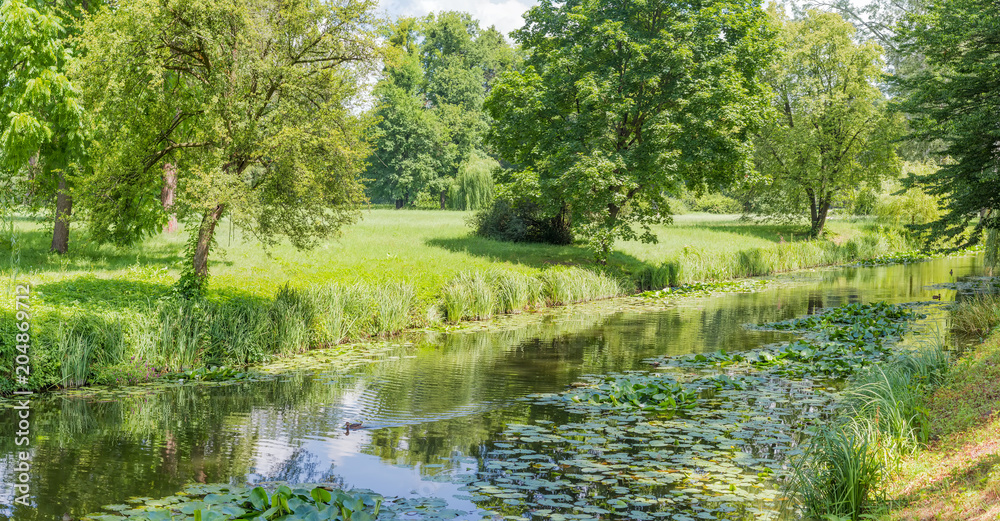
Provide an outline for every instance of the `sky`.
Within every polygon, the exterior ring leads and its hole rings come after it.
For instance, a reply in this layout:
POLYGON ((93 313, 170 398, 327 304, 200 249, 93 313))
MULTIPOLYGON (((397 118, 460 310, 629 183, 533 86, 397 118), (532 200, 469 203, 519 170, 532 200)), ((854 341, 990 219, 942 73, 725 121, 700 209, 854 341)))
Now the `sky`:
MULTIPOLYGON (((493 25, 504 34, 508 36, 511 31, 520 27, 523 23, 522 15, 538 2, 533 0, 379 0, 380 9, 388 13, 391 17, 406 16, 422 17, 431 12, 450 11, 461 11, 470 13, 473 18, 480 21, 480 27, 486 28, 493 25)), ((865 4, 870 0, 850 0, 856 8, 865 4)))
POLYGON ((522 15, 531 7, 538 4, 533 0, 380 0, 379 3, 380 9, 386 11, 391 17, 406 16, 422 17, 431 12, 448 11, 461 11, 470 13, 472 17, 480 22, 480 27, 486 28, 492 25, 506 35, 511 31, 520 27, 523 23, 522 15))

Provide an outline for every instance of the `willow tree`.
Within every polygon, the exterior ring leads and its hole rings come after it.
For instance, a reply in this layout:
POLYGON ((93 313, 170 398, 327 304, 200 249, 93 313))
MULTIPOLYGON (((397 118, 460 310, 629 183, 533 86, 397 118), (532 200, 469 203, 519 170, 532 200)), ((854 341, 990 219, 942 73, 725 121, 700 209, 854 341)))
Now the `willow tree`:
POLYGON ((85 95, 99 124, 93 152, 94 173, 87 187, 88 217, 96 238, 124 245, 159 229, 167 218, 160 199, 164 163, 177 168, 177 197, 172 210, 192 223, 187 278, 201 286, 208 275, 208 259, 216 226, 225 215, 268 245, 285 236, 297 247, 308 247, 354 220, 364 191, 358 177, 368 152, 363 137, 365 121, 355 103, 375 60, 376 48, 372 34, 374 2, 359 0, 316 1, 304 0, 137 0, 106 9, 88 21, 82 46, 87 54, 80 73, 87 87, 85 95))
POLYGON ((667 195, 685 183, 723 183, 748 172, 750 165, 749 131, 753 129, 767 106, 767 88, 760 80, 759 71, 767 67, 775 50, 774 35, 758 2, 751 0, 719 1, 649 0, 637 2, 603 0, 542 0, 525 15, 525 26, 513 34, 528 55, 524 69, 504 75, 493 87, 485 104, 494 121, 487 138, 505 160, 517 165, 525 175, 537 177, 538 199, 548 206, 550 216, 568 212, 574 227, 593 242, 597 259, 605 262, 615 239, 656 240, 649 226, 670 219, 667 195))

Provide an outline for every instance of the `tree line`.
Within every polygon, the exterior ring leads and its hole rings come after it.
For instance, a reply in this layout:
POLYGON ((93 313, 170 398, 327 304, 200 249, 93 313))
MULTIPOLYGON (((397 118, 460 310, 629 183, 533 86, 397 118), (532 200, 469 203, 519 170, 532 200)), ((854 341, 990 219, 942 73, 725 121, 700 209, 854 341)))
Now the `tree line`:
POLYGON ((98 242, 128 247, 179 218, 190 232, 183 286, 196 291, 205 285, 216 226, 225 217, 266 244, 285 239, 305 249, 357 219, 362 201, 381 201, 399 208, 420 204, 478 210, 475 224, 489 235, 508 240, 587 241, 603 263, 618 240, 656 241, 652 225, 670 222, 672 197, 682 190, 740 192, 749 214, 805 216, 813 237, 821 236, 831 208, 842 196, 901 176, 901 158, 935 156, 940 167, 902 180, 944 201, 943 214, 930 225, 934 234, 968 243, 985 234, 996 249, 1000 167, 997 75, 1000 16, 990 0, 875 2, 860 10, 848 2, 817 3, 793 13, 752 0, 614 2, 610 0, 541 1, 524 15, 525 24, 508 38, 464 13, 440 11, 421 18, 380 19, 371 0, 230 0, 139 0, 127 3, 65 0, 3 0, 0 6, 0 176, 8 210, 43 211, 52 221, 52 252, 68 252, 70 221, 80 222, 98 242))

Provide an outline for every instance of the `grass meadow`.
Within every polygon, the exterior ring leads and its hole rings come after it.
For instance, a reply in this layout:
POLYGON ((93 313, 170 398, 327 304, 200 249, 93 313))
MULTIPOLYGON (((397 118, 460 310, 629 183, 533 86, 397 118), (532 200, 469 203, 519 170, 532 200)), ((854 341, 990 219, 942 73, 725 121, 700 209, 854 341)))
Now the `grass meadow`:
MULTIPOLYGON (((391 334, 406 328, 448 321, 485 319, 497 314, 610 297, 689 282, 735 278, 874 257, 910 248, 898 233, 880 230, 862 221, 832 220, 826 241, 806 241, 806 226, 744 223, 733 216, 694 214, 676 216, 674 224, 656 228, 659 243, 620 242, 606 266, 596 265, 587 246, 504 243, 472 236, 466 222, 469 212, 379 209, 362 211, 361 220, 312 250, 300 251, 285 243, 267 249, 225 221, 217 230, 217 245, 211 253, 209 291, 203 302, 185 302, 172 297, 173 284, 179 276, 187 234, 183 231, 155 236, 127 250, 94 244, 83 230, 74 229, 68 255, 48 254, 50 224, 27 218, 16 219, 13 251, 8 229, 0 251, 3 290, 13 294, 13 268, 17 268, 16 284, 31 283, 36 372, 30 384, 37 388, 135 380, 135 375, 212 364, 245 365, 319 346, 391 334)), ((0 313, 13 316, 12 304, 0 305, 0 313)), ((13 344, 0 347, 11 354, 0 359, 13 359, 13 344)), ((1 322, 13 327, 13 317, 1 322)))

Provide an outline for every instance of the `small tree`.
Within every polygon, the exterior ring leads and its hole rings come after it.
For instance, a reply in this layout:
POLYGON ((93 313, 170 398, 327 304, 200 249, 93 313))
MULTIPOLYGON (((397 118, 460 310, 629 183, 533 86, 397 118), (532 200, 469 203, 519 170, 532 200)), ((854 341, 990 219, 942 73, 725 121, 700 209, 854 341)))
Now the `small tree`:
POLYGON ((68 251, 70 219, 73 205, 72 190, 73 180, 83 158, 85 136, 84 115, 79 102, 79 92, 65 72, 73 59, 69 35, 80 13, 72 8, 58 10, 49 2, 26 0, 2 0, 0 4, 0 127, 0 178, 12 189, 18 174, 27 171, 30 164, 35 172, 28 183, 19 183, 38 195, 55 202, 51 251, 62 254, 68 251))
POLYGON ((756 211, 792 214, 808 211, 811 235, 816 238, 822 233, 832 204, 843 192, 864 185, 878 187, 884 179, 899 174, 900 162, 896 156, 893 140, 899 135, 900 119, 888 112, 885 99, 875 84, 882 76, 882 49, 872 41, 858 45, 854 40, 854 27, 836 14, 810 10, 802 20, 788 21, 775 9, 771 14, 781 26, 786 51, 783 58, 771 68, 768 77, 775 94, 773 104, 776 114, 756 137, 757 166, 772 190, 756 211))
POLYGON ((305 0, 236 0, 222 4, 209 0, 136 0, 107 9, 88 21, 82 44, 87 53, 81 72, 87 86, 86 96, 99 122, 94 150, 94 175, 88 179, 89 217, 97 239, 123 244, 159 230, 167 217, 160 199, 164 162, 176 166, 178 193, 173 209, 193 223, 188 267, 192 281, 201 286, 208 275, 208 259, 217 223, 226 215, 268 245, 284 235, 297 247, 307 247, 356 218, 356 205, 364 198, 359 176, 368 151, 362 137, 366 122, 353 104, 375 59, 375 42, 371 33, 373 1, 314 2, 305 0))

